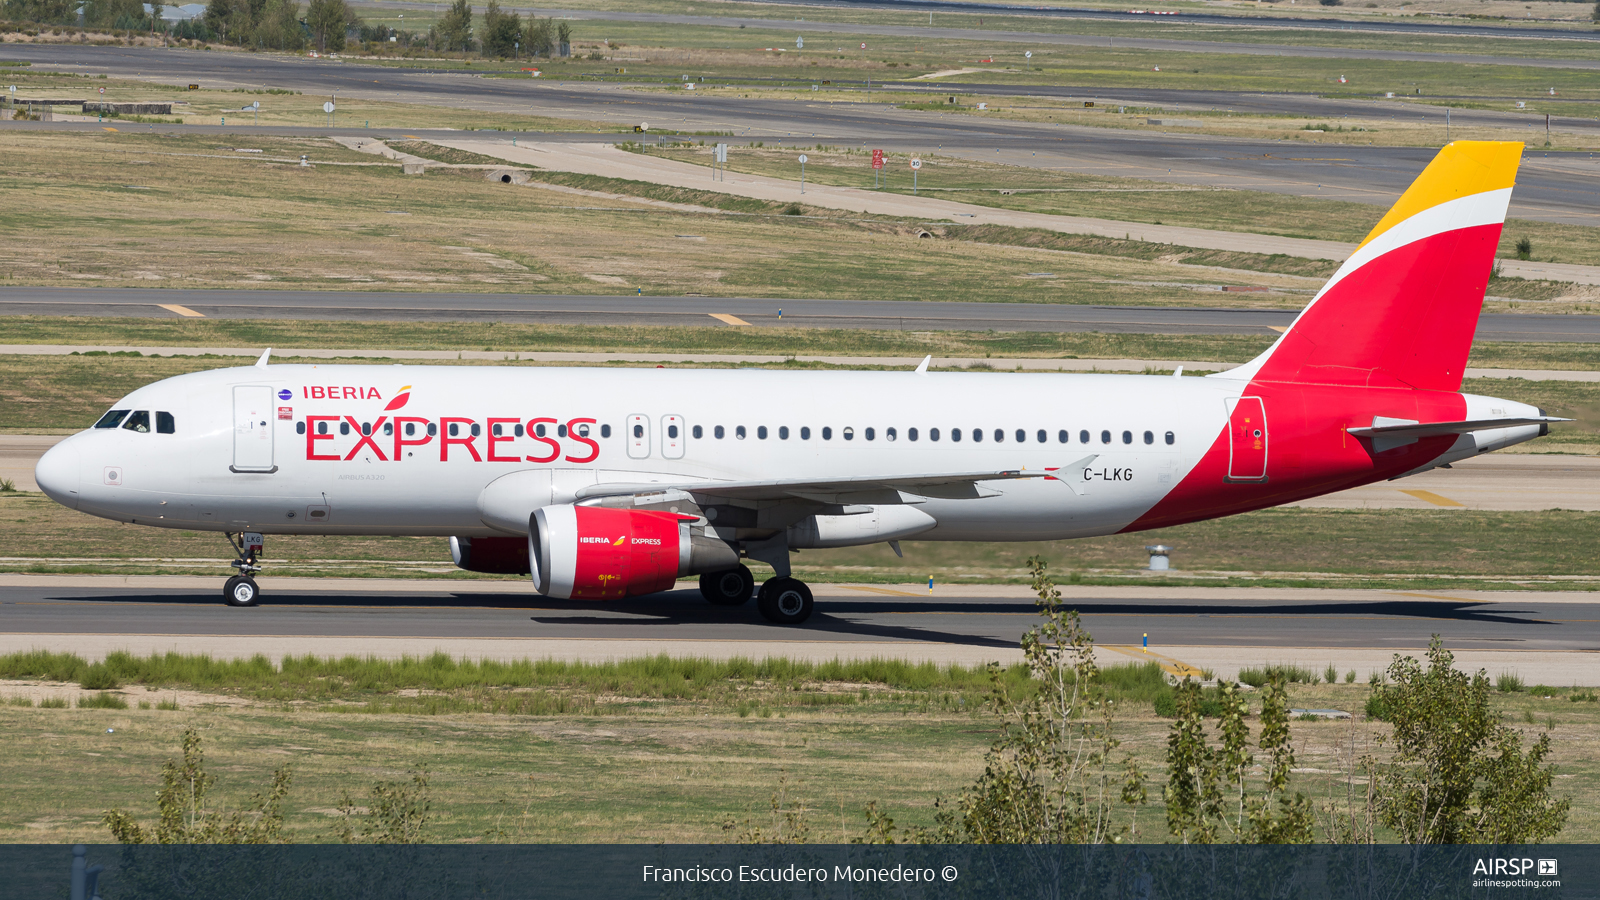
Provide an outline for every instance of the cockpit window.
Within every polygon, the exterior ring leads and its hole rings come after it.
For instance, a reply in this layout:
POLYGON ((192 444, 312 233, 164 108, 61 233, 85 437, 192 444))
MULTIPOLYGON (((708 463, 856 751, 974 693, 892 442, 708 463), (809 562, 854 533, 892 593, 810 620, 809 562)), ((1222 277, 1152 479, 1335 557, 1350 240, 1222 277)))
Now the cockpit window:
POLYGON ((131 413, 122 427, 127 430, 131 430, 141 433, 148 433, 151 431, 150 412, 141 410, 131 413))
POLYGON ((175 418, 171 412, 160 411, 156 413, 157 432, 161 434, 171 434, 175 433, 175 418))
POLYGON ((128 414, 130 410, 117 410, 115 409, 108 412, 96 423, 94 427, 100 429, 107 429, 116 428, 128 414))

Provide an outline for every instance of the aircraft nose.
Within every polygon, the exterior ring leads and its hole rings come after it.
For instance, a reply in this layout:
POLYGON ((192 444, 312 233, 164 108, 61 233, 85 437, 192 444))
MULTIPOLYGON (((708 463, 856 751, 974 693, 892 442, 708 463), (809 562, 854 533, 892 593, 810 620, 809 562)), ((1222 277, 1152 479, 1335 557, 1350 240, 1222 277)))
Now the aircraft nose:
POLYGON ((36 482, 42 491, 53 500, 75 510, 79 500, 80 474, 80 457, 78 443, 71 437, 57 444, 46 452, 36 464, 34 476, 36 482))

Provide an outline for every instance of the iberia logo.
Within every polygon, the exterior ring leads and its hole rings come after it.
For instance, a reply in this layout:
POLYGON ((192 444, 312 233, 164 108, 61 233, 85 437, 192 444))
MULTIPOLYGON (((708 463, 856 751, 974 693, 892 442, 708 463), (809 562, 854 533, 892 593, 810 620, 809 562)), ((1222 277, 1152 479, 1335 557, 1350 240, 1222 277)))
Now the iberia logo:
POLYGON ((384 411, 390 411, 397 410, 405 406, 409 399, 409 393, 412 387, 409 385, 402 387, 399 393, 385 406, 384 411))
POLYGON ((626 541, 627 537, 625 534, 624 536, 620 537, 614 542, 613 541, 613 546, 620 546, 626 541))

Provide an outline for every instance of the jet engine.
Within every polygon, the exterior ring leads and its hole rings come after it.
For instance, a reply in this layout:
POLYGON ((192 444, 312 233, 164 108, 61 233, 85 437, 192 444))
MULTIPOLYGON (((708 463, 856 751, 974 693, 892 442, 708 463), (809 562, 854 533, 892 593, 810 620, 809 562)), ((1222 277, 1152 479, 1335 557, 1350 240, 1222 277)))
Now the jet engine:
POLYGON ((706 535, 704 527, 693 525, 697 518, 676 513, 565 504, 542 507, 530 516, 528 545, 533 580, 541 594, 564 599, 602 600, 642 595, 671 589, 679 576, 727 570, 740 566, 738 552, 722 539, 706 535))
POLYGON ((452 559, 457 566, 468 571, 497 574, 530 574, 528 541, 520 537, 452 537, 450 543, 452 559))

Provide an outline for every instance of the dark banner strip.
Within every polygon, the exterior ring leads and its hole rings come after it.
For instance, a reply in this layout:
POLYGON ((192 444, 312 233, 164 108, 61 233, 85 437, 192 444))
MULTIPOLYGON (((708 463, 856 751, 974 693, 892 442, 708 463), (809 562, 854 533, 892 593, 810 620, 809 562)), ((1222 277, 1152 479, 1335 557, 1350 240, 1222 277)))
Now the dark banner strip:
POLYGON ((372 846, 368 845, 180 846, 110 846, 13 845, 0 847, 0 897, 124 900, 407 900, 414 898, 670 900, 677 898, 788 898, 818 900, 1001 898, 1111 900, 1433 900, 1493 897, 1600 898, 1600 847, 1579 844, 1526 847, 1450 846, 1229 846, 661 845, 372 846))

